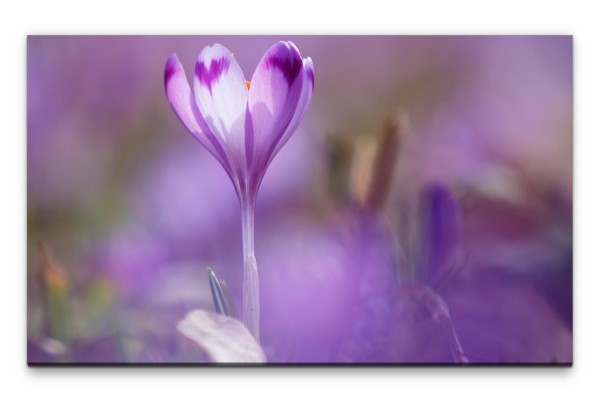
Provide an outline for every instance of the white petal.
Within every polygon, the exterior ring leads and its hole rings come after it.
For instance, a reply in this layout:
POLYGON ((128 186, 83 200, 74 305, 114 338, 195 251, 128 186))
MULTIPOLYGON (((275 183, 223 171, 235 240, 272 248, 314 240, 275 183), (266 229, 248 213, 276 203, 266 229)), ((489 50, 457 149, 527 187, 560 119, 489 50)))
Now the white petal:
POLYGON ((252 121, 252 129, 248 130, 246 139, 247 153, 251 163, 253 171, 260 175, 264 173, 271 155, 289 125, 296 110, 303 86, 304 78, 302 60, 296 47, 290 42, 279 42, 273 46, 265 53, 252 78, 249 94, 248 105, 252 121))
POLYGON ((176 55, 172 54, 168 59, 165 68, 165 89, 169 103, 185 127, 191 132, 193 136, 205 146, 217 159, 223 166, 231 177, 231 170, 224 150, 222 146, 206 124, 198 108, 187 81, 184 70, 176 55))
POLYGON ((216 314, 202 310, 196 310, 187 314, 184 320, 178 323, 177 328, 181 333, 195 342, 206 351, 215 362, 222 363, 266 363, 266 358, 263 350, 242 322, 231 317, 216 314))
POLYGON ((303 58, 304 78, 304 84, 296 110, 293 117, 284 134, 277 144, 274 151, 270 156, 269 163, 275 156, 296 130, 300 124, 305 113, 311 101, 314 88, 314 69, 311 57, 303 58))
POLYGON ((244 145, 245 141, 245 122, 248 92, 243 72, 229 50, 218 44, 204 48, 197 59, 194 77, 194 89, 197 105, 204 119, 209 127, 219 138, 233 163, 240 167, 245 165, 244 145))

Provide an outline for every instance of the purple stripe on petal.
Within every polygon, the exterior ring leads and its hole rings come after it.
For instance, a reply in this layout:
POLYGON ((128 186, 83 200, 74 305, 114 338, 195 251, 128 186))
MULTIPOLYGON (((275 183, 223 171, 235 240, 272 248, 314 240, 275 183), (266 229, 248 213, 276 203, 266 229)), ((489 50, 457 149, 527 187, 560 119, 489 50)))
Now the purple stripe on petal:
POLYGON ((248 106, 246 110, 245 127, 245 144, 246 160, 247 170, 249 171, 251 167, 254 154, 254 131, 250 109, 248 106))
POLYGON ((230 177, 232 177, 232 169, 226 153, 223 147, 207 124, 199 110, 184 73, 183 68, 176 55, 172 54, 168 59, 165 66, 165 89, 168 100, 176 114, 185 127, 191 132, 193 136, 205 146, 217 159, 222 165, 230 177))
POLYGON ((242 202, 249 200, 253 197, 256 196, 256 192, 252 193, 248 191, 247 182, 245 174, 243 173, 239 164, 236 164, 235 169, 238 178, 237 181, 238 186, 236 188, 238 191, 238 199, 242 202))
POLYGON ((259 184, 274 149, 289 125, 296 110, 305 80, 305 76, 302 59, 298 50, 291 42, 278 42, 266 52, 253 75, 248 98, 248 106, 250 110, 253 130, 253 156, 251 166, 251 179, 253 186, 259 184))
POLYGON ((223 56, 222 58, 211 60, 209 67, 207 68, 203 62, 199 62, 196 64, 195 73, 197 78, 202 85, 206 86, 211 94, 212 96, 212 87, 214 82, 229 69, 230 63, 229 59, 223 56))
POLYGON ((291 86, 294 81, 298 76, 302 68, 302 63, 301 58, 291 56, 291 54, 285 58, 282 57, 281 53, 274 53, 266 60, 267 66, 271 68, 276 68, 280 70, 283 74, 289 86, 291 86))
POLYGON ((309 57, 303 60, 304 79, 302 92, 292 119, 283 133, 278 136, 276 140, 269 149, 266 165, 267 166, 285 143, 286 143, 297 128, 300 123, 305 112, 311 100, 314 87, 314 66, 311 58, 309 57))
MULTIPOLYGON (((263 168, 265 171, 269 164, 272 160, 275 154, 274 153, 276 147, 277 147, 288 128, 292 120, 290 119, 279 129, 270 145, 269 145, 264 162, 264 166, 263 168)), ((297 108, 297 101, 295 105, 297 108)))
POLYGON ((216 44, 204 48, 197 58, 193 83, 195 98, 200 112, 206 123, 221 144, 228 158, 232 171, 236 168, 234 164, 239 163, 246 171, 244 126, 247 105, 248 91, 245 78, 241 69, 229 50, 223 46, 216 44))
POLYGON ((178 64, 179 62, 176 55, 173 54, 168 58, 166 63, 164 77, 164 82, 165 90, 167 93, 168 85, 168 84, 176 73, 177 73, 178 69, 178 64))

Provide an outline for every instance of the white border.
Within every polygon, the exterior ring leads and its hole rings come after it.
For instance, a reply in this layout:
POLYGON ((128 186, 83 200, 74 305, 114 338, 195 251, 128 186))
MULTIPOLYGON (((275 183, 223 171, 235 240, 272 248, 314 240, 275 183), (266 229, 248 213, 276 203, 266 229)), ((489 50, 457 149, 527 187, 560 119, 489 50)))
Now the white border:
POLYGON ((498 400, 512 395, 520 399, 577 399, 600 394, 597 383, 600 336, 599 327, 599 282, 598 237, 600 199, 598 182, 600 139, 598 108, 599 78, 598 12, 574 2, 508 0, 498 1, 416 1, 399 3, 379 0, 331 3, 321 0, 296 2, 268 1, 187 2, 171 0, 158 3, 111 0, 95 2, 56 0, 5 2, 0 18, 2 61, 1 123, 2 135, 0 181, 3 191, 0 219, 2 229, 0 263, 0 323, 1 331, 0 362, 3 399, 75 399, 100 400, 109 398, 155 400, 243 398, 306 399, 427 399, 431 397, 498 400), (575 363, 572 369, 495 368, 491 369, 396 368, 342 369, 98 369, 28 369, 25 363, 25 228, 26 197, 25 188, 26 34, 204 34, 208 33, 448 34, 574 34, 575 65, 575 363))

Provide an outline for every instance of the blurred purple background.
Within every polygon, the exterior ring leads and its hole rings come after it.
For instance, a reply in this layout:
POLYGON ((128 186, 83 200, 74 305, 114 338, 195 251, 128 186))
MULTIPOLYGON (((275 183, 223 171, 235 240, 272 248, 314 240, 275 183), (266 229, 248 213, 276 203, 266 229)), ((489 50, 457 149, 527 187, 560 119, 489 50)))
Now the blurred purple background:
POLYGON ((315 93, 303 123, 269 168, 257 197, 256 254, 261 282, 261 342, 270 362, 454 363, 458 352, 473 363, 569 363, 572 359, 572 200, 573 87, 572 38, 564 36, 410 37, 299 36, 107 37, 30 36, 27 49, 28 331, 28 362, 204 362, 207 356, 177 332, 174 325, 191 309, 213 309, 206 268, 210 266, 225 281, 240 312, 242 267, 240 213, 233 187, 221 166, 183 127, 167 103, 163 83, 165 60, 176 52, 190 78, 197 55, 203 47, 217 42, 231 49, 248 79, 265 51, 278 40, 290 40, 315 63, 315 93))

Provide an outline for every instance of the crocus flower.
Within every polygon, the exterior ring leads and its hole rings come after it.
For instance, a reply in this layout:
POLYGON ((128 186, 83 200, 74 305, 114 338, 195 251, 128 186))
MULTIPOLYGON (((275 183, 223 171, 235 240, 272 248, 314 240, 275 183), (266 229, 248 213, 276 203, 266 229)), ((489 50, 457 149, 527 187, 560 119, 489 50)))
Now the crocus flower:
POLYGON ((291 42, 279 42, 270 48, 262 58, 250 82, 245 81, 243 72, 230 51, 219 44, 205 47, 198 57, 193 78, 194 94, 190 89, 182 66, 175 53, 168 58, 165 70, 165 88, 169 102, 185 127, 218 159, 230 177, 240 200, 255 197, 261 180, 269 163, 297 128, 311 100, 314 80, 312 60, 308 58, 302 59, 298 50, 291 42))
POLYGON ((250 82, 246 81, 243 72, 230 51, 222 45, 217 44, 205 47, 197 58, 193 80, 194 93, 190 88, 182 66, 175 53, 168 58, 165 69, 165 87, 168 100, 184 126, 205 146, 222 165, 232 181, 242 209, 242 217, 244 264, 244 321, 258 339, 259 306, 258 301, 258 276, 254 254, 254 210, 257 192, 268 165, 297 128, 311 100, 314 84, 314 73, 312 60, 308 58, 303 59, 293 43, 280 41, 266 52, 255 71, 250 82))

